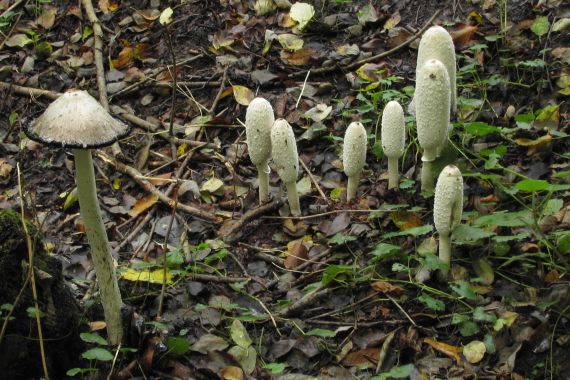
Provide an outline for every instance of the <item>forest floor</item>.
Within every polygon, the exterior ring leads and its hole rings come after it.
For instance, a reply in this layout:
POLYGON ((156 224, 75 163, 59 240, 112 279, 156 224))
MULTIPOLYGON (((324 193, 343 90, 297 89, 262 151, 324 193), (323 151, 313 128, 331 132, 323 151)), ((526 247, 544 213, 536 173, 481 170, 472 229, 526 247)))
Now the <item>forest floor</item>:
MULTIPOLYGON (((54 369, 53 378, 105 377, 113 370, 115 378, 208 379, 570 379, 570 264, 570 158, 568 141, 570 80, 570 3, 561 0, 409 1, 333 1, 290 4, 288 0, 239 0, 166 2, 101 0, 94 6, 103 31, 103 70, 97 73, 94 28, 85 9, 72 1, 0 1, 0 128, 3 140, 0 159, 0 208, 20 211, 24 199, 25 217, 43 231, 46 250, 61 261, 65 278, 82 308, 83 352, 63 352, 77 362, 77 368, 54 369), (419 32, 433 24, 444 26, 453 37, 457 60, 458 107, 447 147, 433 164, 434 177, 449 163, 459 167, 464 179, 463 217, 452 238, 453 252, 451 267, 438 259, 438 234, 433 225, 433 192, 420 191, 421 153, 414 117, 406 113, 406 148, 398 166, 401 174, 398 189, 388 189, 387 160, 381 148, 380 122, 383 108, 389 100, 398 100, 406 111, 414 91, 419 32), (60 94, 71 88, 86 89, 99 101, 98 83, 105 83, 111 111, 133 125, 133 132, 114 149, 94 150, 99 200, 116 261, 123 301, 129 309, 121 352, 107 344, 91 256, 76 198, 72 150, 46 146, 28 139, 23 130, 60 94), (301 166, 297 184, 303 216, 291 218, 283 185, 271 163, 269 203, 258 206, 257 169, 249 159, 244 124, 247 105, 257 95, 271 102, 276 118, 284 118, 294 129, 301 166), (368 151, 355 198, 347 202, 342 157, 344 131, 352 121, 361 121, 369 135, 368 151), (167 255, 168 276, 165 295, 161 293, 163 255, 167 255), (419 282, 418 268, 427 267, 433 274, 419 282)), ((27 378, 40 378, 40 357, 32 358, 27 378)), ((31 319, 29 336, 36 337, 35 319, 31 319)))

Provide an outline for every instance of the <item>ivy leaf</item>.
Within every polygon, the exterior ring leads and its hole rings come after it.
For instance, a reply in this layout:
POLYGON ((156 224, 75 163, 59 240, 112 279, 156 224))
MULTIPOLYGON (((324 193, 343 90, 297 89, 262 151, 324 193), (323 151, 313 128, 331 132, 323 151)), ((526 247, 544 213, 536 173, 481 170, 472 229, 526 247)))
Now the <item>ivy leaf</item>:
POLYGON ((98 335, 90 333, 82 333, 81 332, 80 337, 83 341, 90 343, 95 343, 103 345, 108 345, 108 343, 105 339, 98 335))
POLYGON ((544 16, 540 16, 542 17, 537 17, 532 24, 530 28, 537 36, 541 36, 547 33, 549 33, 548 32, 550 28, 550 24, 548 20, 548 17, 544 16))
POLYGON ((433 270, 438 270, 447 271, 450 269, 450 265, 441 260, 439 257, 431 253, 426 253, 426 257, 424 258, 419 258, 418 260, 422 265, 427 267, 433 270))
POLYGON ((86 359, 92 360, 107 361, 113 360, 114 356, 107 350, 103 348, 96 347, 89 350, 83 353, 82 356, 86 359))
POLYGON ((335 332, 330 330, 317 328, 318 329, 314 329, 306 333, 306 335, 312 335, 319 336, 323 338, 331 338, 336 336, 336 334, 335 332))
POLYGON ((475 241, 483 239, 495 235, 495 233, 483 230, 483 229, 471 227, 466 225, 461 224, 453 230, 453 234, 457 240, 468 241, 475 241))
POLYGON ((450 283, 450 287, 453 288, 451 289, 461 296, 471 300, 475 300, 477 297, 475 293, 471 287, 468 283, 462 280, 458 280, 453 283, 450 283))
POLYGON ((544 190, 550 187, 550 185, 547 181, 541 180, 526 179, 519 182, 515 185, 519 190, 532 192, 544 190))
POLYGON ((353 241, 357 239, 355 236, 347 236, 340 233, 336 233, 328 242, 329 245, 334 245, 334 244, 338 245, 345 244, 348 242, 353 241))
POLYGON ((418 297, 418 300, 425 303, 428 307, 434 310, 441 311, 445 310, 445 303, 440 300, 435 299, 432 297, 428 295, 423 295, 418 297))

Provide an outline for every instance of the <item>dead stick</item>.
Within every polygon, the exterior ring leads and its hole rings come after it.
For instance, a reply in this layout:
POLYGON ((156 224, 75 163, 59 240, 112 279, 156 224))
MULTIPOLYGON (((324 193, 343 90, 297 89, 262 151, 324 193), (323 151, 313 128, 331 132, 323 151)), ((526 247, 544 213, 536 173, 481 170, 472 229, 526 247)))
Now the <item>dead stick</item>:
POLYGON ((300 299, 279 312, 277 316, 282 318, 286 318, 299 313, 308 307, 314 304, 323 299, 325 299, 332 293, 332 289, 324 289, 323 291, 324 286, 319 286, 314 290, 310 292, 300 299))
POLYGON ((0 89, 7 90, 12 90, 16 94, 26 96, 33 98, 38 98, 44 96, 51 100, 55 100, 63 94, 56 92, 52 91, 33 88, 16 85, 10 83, 0 82, 0 89))
POLYGON ((250 221, 262 215, 279 207, 283 204, 283 200, 275 200, 270 203, 250 210, 243 215, 241 219, 237 220, 233 226, 227 231, 223 237, 223 241, 227 243, 233 243, 240 238, 234 235, 239 231, 250 221))
POLYGON ((319 193, 324 200, 328 200, 326 196, 319 185, 316 181, 316 180, 308 168, 305 164, 302 159, 299 158, 299 163, 300 161, 301 165, 306 172, 313 183, 317 189, 319 193))

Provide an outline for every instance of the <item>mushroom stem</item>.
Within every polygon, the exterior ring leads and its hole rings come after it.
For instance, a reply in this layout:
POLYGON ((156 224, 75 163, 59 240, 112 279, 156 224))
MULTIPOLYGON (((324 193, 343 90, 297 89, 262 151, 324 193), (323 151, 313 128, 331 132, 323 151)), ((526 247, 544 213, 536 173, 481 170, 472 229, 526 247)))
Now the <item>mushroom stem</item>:
MULTIPOLYGON (((451 235, 443 235, 443 234, 439 236, 439 258, 444 262, 447 264, 451 264, 451 235)), ((446 275, 448 271, 442 271, 442 274, 446 275)))
POLYGON ((433 192, 435 189, 434 181, 434 177, 432 171, 432 162, 430 161, 423 161, 422 165, 421 174, 421 190, 427 192, 433 192))
POLYGON ((270 170, 268 164, 269 159, 265 159, 267 160, 262 161, 260 165, 257 167, 258 171, 259 187, 259 199, 260 203, 264 203, 268 202, 269 198, 269 176, 270 170))
POLYGON ((291 182, 286 182, 287 194, 289 202, 290 209, 293 216, 301 216, 302 214, 300 207, 299 197, 298 194, 297 190, 296 181, 289 181, 291 182))
POLYGON ((398 187, 399 183, 398 161, 398 157, 388 157, 388 170, 389 180, 388 187, 389 189, 396 188, 398 187))
POLYGON ((347 201, 349 201, 356 196, 357 191, 358 187, 359 177, 360 179, 360 173, 350 176, 348 176, 347 189, 347 201))
POLYGON ((89 243, 91 248, 92 256, 97 275, 97 281, 100 289, 101 299, 104 309, 109 345, 120 345, 123 334, 121 318, 121 311, 122 303, 116 275, 116 271, 112 261, 111 252, 98 202, 91 150, 87 149, 75 149, 74 153, 76 169, 77 185, 80 209, 89 243))

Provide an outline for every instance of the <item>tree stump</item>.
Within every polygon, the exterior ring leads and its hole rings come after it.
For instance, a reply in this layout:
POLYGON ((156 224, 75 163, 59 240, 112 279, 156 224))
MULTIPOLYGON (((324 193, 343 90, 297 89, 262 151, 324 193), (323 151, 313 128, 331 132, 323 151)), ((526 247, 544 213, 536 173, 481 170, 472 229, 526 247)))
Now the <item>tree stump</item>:
MULTIPOLYGON (((34 271, 40 311, 46 315, 41 318, 44 347, 49 374, 52 379, 63 379, 67 370, 79 366, 84 344, 79 337, 79 324, 80 308, 71 290, 64 282, 61 263, 46 252, 38 235, 38 229, 28 223, 27 227, 34 243, 34 271)), ((19 302, 14 308, 4 336, 0 344, 0 372, 3 379, 23 379, 40 378, 43 374, 36 318, 29 315, 27 311, 35 309, 30 281, 25 288, 19 302)), ((14 304, 28 275, 28 251, 25 231, 19 214, 11 210, 0 210, 0 305, 14 304)), ((2 310, 0 323, 4 323, 8 310, 2 310)))

